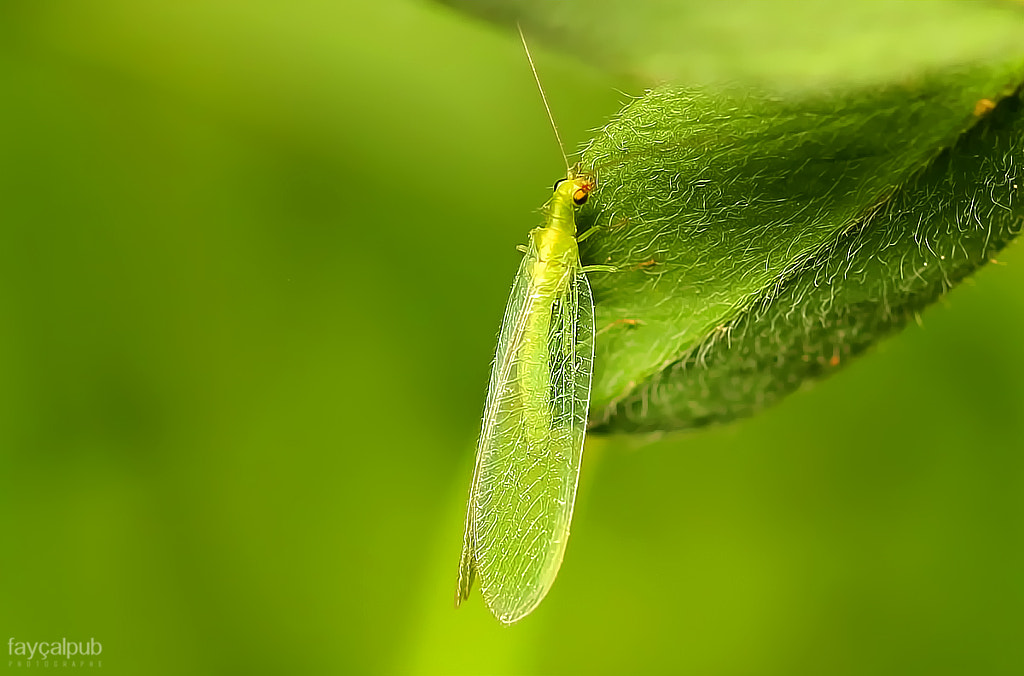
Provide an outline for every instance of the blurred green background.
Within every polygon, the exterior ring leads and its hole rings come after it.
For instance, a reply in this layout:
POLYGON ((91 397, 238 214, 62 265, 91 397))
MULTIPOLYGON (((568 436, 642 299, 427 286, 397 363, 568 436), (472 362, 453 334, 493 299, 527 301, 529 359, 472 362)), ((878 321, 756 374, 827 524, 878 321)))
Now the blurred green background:
MULTIPOLYGON (((432 5, 395 0, 372 3, 94 0, 85 4, 6 0, 0 7, 0 636, 20 641, 97 640, 104 645, 102 674, 614 674, 627 673, 762 674, 1020 674, 1024 663, 1024 251, 1012 248, 911 327, 841 373, 760 416, 727 427, 659 440, 592 439, 587 448, 572 539, 558 582, 538 611, 511 629, 498 626, 476 594, 465 609, 451 609, 465 500, 490 360, 521 243, 563 168, 517 37, 432 5)), ((567 143, 579 145, 627 99, 596 71, 537 47, 538 65, 567 143)))

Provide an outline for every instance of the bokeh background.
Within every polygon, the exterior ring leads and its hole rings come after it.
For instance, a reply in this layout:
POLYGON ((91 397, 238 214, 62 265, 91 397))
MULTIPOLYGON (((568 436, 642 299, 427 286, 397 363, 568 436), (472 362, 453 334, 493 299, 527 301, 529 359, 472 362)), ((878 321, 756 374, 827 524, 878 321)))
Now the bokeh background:
MULTIPOLYGON (((521 244, 563 167, 516 36, 433 5, 415 2, 95 0, 78 4, 7 0, 0 6, 0 638, 22 641, 98 640, 105 674, 622 674, 1020 674, 1024 667, 1024 253, 1017 245, 921 317, 921 321, 838 374, 752 420, 667 439, 594 439, 588 443, 571 543, 558 581, 540 609, 512 629, 497 625, 476 595, 458 612, 452 605, 465 499, 492 350, 521 244)), ((585 141, 630 95, 595 69, 537 46, 535 55, 563 133, 573 147, 585 141)), ((2 670, 25 672, 3 654, 2 670)))

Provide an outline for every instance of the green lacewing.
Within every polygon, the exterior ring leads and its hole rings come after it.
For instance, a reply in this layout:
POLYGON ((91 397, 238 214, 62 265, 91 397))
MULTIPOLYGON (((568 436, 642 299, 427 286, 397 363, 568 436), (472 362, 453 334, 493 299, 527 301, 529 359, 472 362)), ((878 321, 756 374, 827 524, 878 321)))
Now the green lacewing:
MULTIPOLYGON (((559 181, 544 208, 545 224, 532 230, 506 307, 491 374, 468 503, 455 606, 466 600, 477 578, 486 604, 499 621, 510 625, 535 609, 550 589, 563 559, 573 511, 587 421, 594 356, 594 306, 586 270, 611 270, 606 265, 584 269, 579 258, 574 212, 596 186, 592 176, 567 166, 567 177, 559 181)), ((559 146, 563 147, 521 29, 520 34, 559 146)))

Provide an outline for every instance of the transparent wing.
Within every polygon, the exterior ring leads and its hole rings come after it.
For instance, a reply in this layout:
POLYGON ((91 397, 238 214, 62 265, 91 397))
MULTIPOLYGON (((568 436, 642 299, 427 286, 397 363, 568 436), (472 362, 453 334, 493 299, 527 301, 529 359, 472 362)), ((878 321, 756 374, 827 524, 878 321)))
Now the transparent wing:
POLYGON ((503 324, 489 388, 467 516, 456 603, 467 597, 475 575, 479 577, 483 597, 499 621, 512 623, 533 610, 549 590, 563 558, 573 510, 589 403, 594 341, 593 303, 590 286, 577 261, 557 279, 534 279, 536 253, 532 246, 517 274, 503 324))
POLYGON ((476 549, 476 520, 478 488, 485 440, 490 436, 487 428, 495 426, 496 393, 505 390, 497 383, 509 380, 509 372, 515 367, 510 358, 511 346, 521 344, 527 317, 527 304, 531 295, 531 276, 537 260, 537 253, 531 239, 531 244, 521 263, 514 281, 501 326, 485 404, 481 434, 478 445, 473 477, 470 489, 464 533, 464 540, 460 560, 458 583, 455 602, 456 607, 468 598, 477 572, 476 549))

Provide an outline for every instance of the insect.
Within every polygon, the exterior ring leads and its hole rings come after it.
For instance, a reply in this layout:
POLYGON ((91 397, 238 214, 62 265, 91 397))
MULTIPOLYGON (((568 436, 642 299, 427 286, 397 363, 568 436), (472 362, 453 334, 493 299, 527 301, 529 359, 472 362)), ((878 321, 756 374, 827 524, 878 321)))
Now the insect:
MULTIPOLYGON (((555 184, 553 195, 544 206, 545 224, 531 231, 523 259, 513 285, 500 332, 487 395, 468 504, 455 605, 466 600, 476 579, 487 606, 501 623, 511 624, 533 611, 548 592, 558 572, 566 548, 579 475, 589 404, 594 352, 594 307, 587 271, 613 271, 612 266, 581 266, 574 213, 597 185, 590 175, 570 167, 566 158, 567 176, 555 184)), ((565 152, 523 33, 519 33, 564 159, 565 152)))

